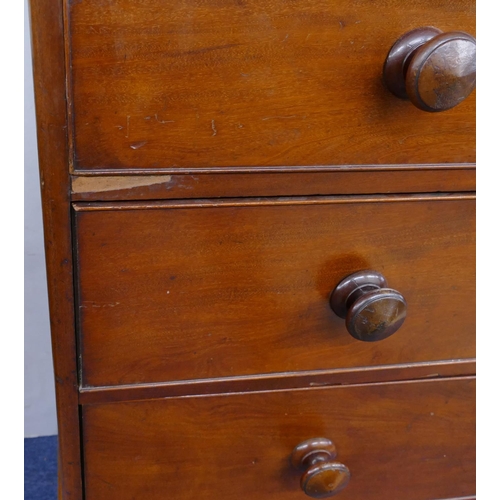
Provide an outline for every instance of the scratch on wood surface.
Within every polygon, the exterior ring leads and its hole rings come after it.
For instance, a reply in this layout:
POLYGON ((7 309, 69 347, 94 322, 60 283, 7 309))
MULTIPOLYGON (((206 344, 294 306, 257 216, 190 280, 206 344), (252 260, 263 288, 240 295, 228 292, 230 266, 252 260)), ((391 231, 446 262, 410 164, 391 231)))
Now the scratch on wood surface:
POLYGON ((139 149, 145 145, 146 143, 147 145, 147 141, 141 141, 139 142, 131 143, 130 148, 135 150, 139 149))
POLYGON ((122 177, 114 176, 76 177, 72 178, 72 193, 109 192, 154 185, 158 184, 169 183, 172 177, 169 175, 158 175, 142 176, 132 176, 122 177))
POLYGON ((212 120, 211 123, 211 127, 213 131, 212 136, 216 136, 217 134, 217 130, 215 126, 215 120, 212 120))
POLYGON ((88 307, 87 303, 88 304, 93 308, 115 307, 121 303, 119 302, 110 303, 104 304, 97 304, 93 302, 92 302, 87 301, 82 303, 79 307, 81 309, 85 309, 88 307))
POLYGON ((289 119, 296 118, 297 115, 291 115, 287 116, 276 116, 266 117, 262 118, 262 122, 263 121, 274 119, 289 119))
POLYGON ((189 55, 198 55, 203 53, 231 48, 242 45, 241 43, 232 43, 223 45, 207 47, 196 49, 184 51, 177 51, 166 54, 169 56, 173 56, 175 57, 189 55))
POLYGON ((126 130, 126 134, 125 137, 128 138, 129 136, 130 121, 130 117, 131 116, 127 115, 126 128, 127 126, 126 130))
POLYGON ((174 121, 172 120, 162 120, 158 118, 158 114, 153 115, 155 116, 156 121, 162 124, 170 123, 174 123, 174 121))

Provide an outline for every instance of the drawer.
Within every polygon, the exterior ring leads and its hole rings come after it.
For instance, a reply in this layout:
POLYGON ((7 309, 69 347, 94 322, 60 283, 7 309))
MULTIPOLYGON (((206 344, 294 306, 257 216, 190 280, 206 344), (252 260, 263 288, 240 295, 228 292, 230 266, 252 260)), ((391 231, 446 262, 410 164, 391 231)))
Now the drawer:
POLYGON ((468 358, 475 356, 475 295, 474 196, 435 196, 322 197, 314 198, 103 204, 75 204, 78 281, 78 325, 83 386, 101 386, 354 367, 468 358), (378 342, 363 342, 348 335, 344 321, 329 308, 330 293, 344 277, 363 268, 382 272, 390 285, 406 298, 408 314, 404 325, 393 335, 378 342))
POLYGON ((168 2, 160 0, 90 0, 68 2, 69 60, 74 169, 79 170, 195 169, 216 167, 289 166, 383 164, 426 164, 475 162, 475 95, 445 113, 426 113, 393 96, 383 85, 382 70, 389 49, 402 34, 420 26, 435 26, 444 31, 475 32, 475 1, 466 0, 439 2, 428 0, 395 0, 374 2, 370 0, 318 0, 280 1, 187 0, 168 2))
POLYGON ((88 498, 94 500, 134 500, 139 498, 183 500, 203 498, 207 500, 244 499, 302 500, 307 498, 300 488, 301 473, 290 465, 290 455, 295 446, 307 439, 322 437, 331 439, 337 447, 337 460, 350 469, 351 479, 338 498, 349 500, 430 500, 471 496, 475 490, 475 379, 442 379, 435 381, 378 384, 329 388, 127 402, 87 406, 83 408, 83 439, 85 466, 85 490, 88 498))

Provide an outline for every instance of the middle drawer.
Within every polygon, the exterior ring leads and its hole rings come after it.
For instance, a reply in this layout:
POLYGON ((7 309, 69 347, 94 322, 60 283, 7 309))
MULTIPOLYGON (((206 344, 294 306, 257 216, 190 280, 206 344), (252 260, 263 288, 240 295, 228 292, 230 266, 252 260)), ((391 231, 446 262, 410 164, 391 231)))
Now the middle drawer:
POLYGON ((474 265, 474 200, 472 196, 444 196, 364 197, 103 204, 75 204, 81 368, 83 386, 100 386, 392 364, 474 357, 474 265), (362 269, 372 269, 383 273, 391 287, 402 293, 408 304, 408 317, 399 331, 381 342, 361 342, 348 335, 344 321, 329 308, 330 293, 345 276, 362 269))

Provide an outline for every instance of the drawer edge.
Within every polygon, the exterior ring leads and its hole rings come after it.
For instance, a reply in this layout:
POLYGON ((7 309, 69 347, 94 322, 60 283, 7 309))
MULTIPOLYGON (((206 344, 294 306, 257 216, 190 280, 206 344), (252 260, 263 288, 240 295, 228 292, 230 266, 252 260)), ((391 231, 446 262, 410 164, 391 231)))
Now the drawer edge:
POLYGON ((346 167, 300 170, 237 170, 229 172, 212 171, 200 172, 187 170, 186 172, 138 171, 132 175, 121 172, 107 172, 103 175, 71 175, 72 188, 71 197, 73 201, 153 200, 179 198, 278 196, 346 195, 351 194, 447 192, 474 191, 476 187, 476 174, 474 165, 454 165, 452 166, 410 166, 378 167, 346 167))
POLYGON ((413 380, 445 378, 461 376, 473 376, 476 372, 476 359, 465 359, 371 367, 362 367, 354 369, 341 369, 245 376, 143 384, 94 387, 80 386, 79 403, 85 405, 148 399, 194 396, 287 390, 303 388, 318 388, 339 385, 355 385, 371 383, 398 382, 413 380))

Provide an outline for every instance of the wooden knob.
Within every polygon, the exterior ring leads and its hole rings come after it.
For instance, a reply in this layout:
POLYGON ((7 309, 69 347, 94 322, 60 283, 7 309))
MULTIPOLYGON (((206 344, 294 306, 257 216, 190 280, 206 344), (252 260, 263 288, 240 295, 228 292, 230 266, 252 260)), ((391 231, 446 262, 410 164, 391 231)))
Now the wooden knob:
POLYGON ((385 62, 383 73, 385 82, 389 90, 399 98, 408 99, 419 109, 430 112, 444 111, 456 106, 461 102, 474 90, 476 81, 476 41, 471 35, 461 32, 454 32, 444 33, 435 27, 424 27, 410 31, 397 40, 390 50, 385 62))
POLYGON ((346 277, 337 286, 330 297, 330 304, 334 312, 340 317, 346 319, 346 327, 351 336, 362 341, 376 341, 384 339, 396 332, 401 326, 406 318, 407 306, 405 299, 398 291, 387 288, 387 282, 383 275, 373 270, 365 270, 357 272, 346 277))
POLYGON ((337 455, 336 448, 332 441, 326 438, 312 438, 301 443, 292 451, 291 460, 294 467, 300 470, 305 470, 300 482, 302 490, 309 496, 315 498, 326 498, 335 495, 345 488, 349 482, 350 478, 350 473, 348 468, 344 465, 338 462, 334 461, 337 455))

